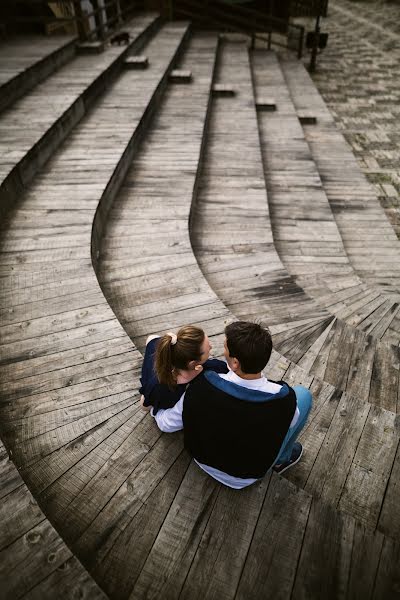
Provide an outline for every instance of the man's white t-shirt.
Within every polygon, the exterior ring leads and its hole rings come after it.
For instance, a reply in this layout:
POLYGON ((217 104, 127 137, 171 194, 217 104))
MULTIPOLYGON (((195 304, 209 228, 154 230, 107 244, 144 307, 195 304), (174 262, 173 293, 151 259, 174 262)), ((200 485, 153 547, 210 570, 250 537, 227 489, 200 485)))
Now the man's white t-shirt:
MULTIPOLYGON (((168 433, 178 431, 183 429, 183 424, 182 415, 185 392, 175 406, 169 409, 160 409, 155 416, 153 412, 151 408, 151 414, 155 419, 160 430, 168 433)), ((262 391, 267 393, 274 394, 278 393, 282 386, 276 383, 268 381, 267 377, 262 377, 257 379, 247 380, 241 378, 232 371, 230 371, 226 374, 217 374, 222 378, 228 381, 252 390, 262 391)), ((255 483, 258 480, 250 478, 246 479, 235 477, 210 466, 202 464, 194 459, 198 466, 216 480, 231 488, 240 489, 255 483)), ((297 406, 294 416, 290 425, 290 429, 296 425, 300 414, 297 406)))

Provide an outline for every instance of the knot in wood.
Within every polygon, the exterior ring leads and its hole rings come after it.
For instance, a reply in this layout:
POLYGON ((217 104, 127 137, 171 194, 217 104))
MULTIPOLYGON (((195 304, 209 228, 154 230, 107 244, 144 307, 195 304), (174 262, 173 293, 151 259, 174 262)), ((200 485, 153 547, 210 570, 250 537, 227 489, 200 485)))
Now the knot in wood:
POLYGON ((26 541, 30 544, 37 544, 41 539, 41 535, 39 532, 35 531, 31 531, 26 534, 26 541))

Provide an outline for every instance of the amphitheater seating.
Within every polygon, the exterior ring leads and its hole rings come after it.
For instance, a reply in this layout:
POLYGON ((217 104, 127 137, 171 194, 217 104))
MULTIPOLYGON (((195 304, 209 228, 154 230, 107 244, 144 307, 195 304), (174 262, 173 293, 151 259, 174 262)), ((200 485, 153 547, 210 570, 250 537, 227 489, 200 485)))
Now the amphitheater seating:
POLYGON ((80 119, 99 94, 118 72, 125 56, 129 51, 140 48, 152 30, 151 26, 157 19, 156 15, 148 15, 134 19, 128 27, 133 43, 128 47, 110 47, 104 54, 92 56, 79 56, 52 75, 21 99, 0 115, 0 213, 6 211, 15 201, 22 192, 23 188, 32 178, 35 173, 53 153, 80 119))
MULTIPOLYGON (((261 162, 252 145, 253 135, 257 133, 254 114, 252 128, 243 115, 250 103, 245 88, 250 85, 234 44, 227 52, 232 64, 219 57, 219 70, 230 82, 234 80, 240 108, 234 111, 230 98, 222 98, 213 102, 217 107, 210 118, 202 177, 198 187, 196 167, 200 147, 192 142, 200 137, 193 130, 195 109, 197 126, 201 131, 206 99, 202 107, 192 103, 193 96, 197 97, 197 88, 186 92, 186 105, 183 90, 169 92, 154 126, 150 129, 145 147, 135 160, 112 210, 101 250, 100 277, 105 293, 126 330, 141 349, 147 332, 158 333, 189 319, 204 326, 211 335, 217 351, 221 351, 221 333, 224 322, 232 317, 220 303, 221 315, 217 316, 218 305, 213 291, 206 286, 190 253, 186 227, 192 194, 197 188, 200 198, 205 197, 205 212, 213 215, 204 228, 197 222, 205 215, 195 207, 191 216, 194 231, 199 228, 206 261, 214 265, 227 257, 227 247, 231 248, 228 262, 235 271, 235 259, 245 253, 247 239, 247 271, 261 267, 251 263, 258 244, 268 248, 262 223, 250 234, 251 213, 263 187, 261 162), (164 140, 179 105, 180 126, 168 145, 164 140), (234 202, 244 188, 249 192, 250 204, 234 202), (177 182, 176 167, 183 155, 185 160, 177 182), (164 165, 158 173, 156 190, 154 179, 155 165, 164 165), (221 212, 224 204, 229 208, 231 219, 221 212), (245 223, 236 217, 242 211, 246 216, 245 223), (242 234, 232 227, 235 217, 242 234), (243 182, 238 175, 244 168, 246 175, 243 182), (221 186, 213 187, 213 174, 221 186), (145 270, 151 264, 151 275, 145 270), (153 193, 155 202, 148 203, 153 193)), ((345 396, 275 354, 269 373, 276 378, 283 376, 291 382, 311 384, 317 403, 316 413, 303 437, 309 456, 290 478, 313 497, 311 504, 319 518, 330 513, 330 499, 358 521, 371 526, 369 544, 377 540, 373 523, 378 517, 368 500, 364 504, 365 490, 361 491, 359 461, 368 452, 366 463, 372 464, 376 447, 370 437, 372 421, 384 429, 391 421, 394 438, 387 456, 388 467, 392 465, 397 446, 397 434, 394 427, 395 414, 345 396), (322 474, 329 456, 344 456, 349 452, 355 458, 350 470, 343 474, 340 458, 327 477, 322 474), (351 415, 345 426, 362 428, 343 431, 343 416, 351 415), (361 434, 365 424, 365 437, 361 434)), ((133 590, 133 596, 172 594, 171 583, 165 581, 164 571, 158 575, 156 564, 162 564, 177 587, 176 554, 187 542, 187 534, 180 531, 173 503, 133 590)), ((197 581, 207 581, 214 556, 206 531, 182 591, 184 597, 195 593, 197 581)), ((275 582, 272 576, 267 583, 255 584, 249 573, 250 558, 245 563, 243 579, 238 584, 244 596, 264 592, 268 596, 275 582)), ((184 526, 190 530, 198 518, 198 506, 188 488, 189 471, 177 493, 184 492, 184 503, 179 495, 178 507, 189 500, 190 514, 184 514, 184 526)), ((312 579, 305 562, 301 580, 296 580, 301 595, 312 579)), ((210 581, 207 593, 219 595, 227 582, 210 581)), ((244 298, 240 317, 252 317, 252 301, 244 298), (245 305, 250 305, 250 313, 245 313, 245 305)), ((266 545, 264 525, 255 529, 253 540, 266 545)), ((227 554, 232 541, 229 536, 219 553, 227 554)), ((221 509, 216 505, 209 520, 216 522, 221 509)), ((271 266, 273 277, 279 272, 276 254, 271 266)), ((237 291, 233 279, 229 289, 234 296, 237 291)), ((260 523, 268 520, 267 513, 261 512, 260 523)), ((253 559, 258 552, 253 545, 249 555, 253 559)), ((262 580, 262 566, 258 563, 258 577, 262 580)), ((118 561, 115 557, 110 570, 114 571, 118 561)), ((238 297, 246 291, 239 287, 238 297)), ((210 535, 216 535, 213 523, 210 535)), ((196 235, 194 249, 198 252, 196 235)), ((194 72, 194 82, 200 77, 194 72)), ((197 255, 203 268, 202 256, 197 255)), ((336 515, 335 524, 342 518, 336 515)), ((231 585, 238 585, 234 577, 231 585)))
POLYGON ((54 71, 73 58, 74 54, 75 40, 70 36, 55 36, 50 38, 21 36, 4 41, 0 45, 0 111, 10 105, 54 71))
MULTIPOLYGON (((310 79, 303 67, 299 69, 290 61, 282 62, 283 70, 274 55, 266 56, 254 56, 253 69, 257 93, 267 93, 272 89, 280 101, 278 111, 259 115, 260 132, 273 229, 278 251, 286 267, 302 288, 333 314, 351 324, 367 328, 367 332, 373 336, 397 344, 400 336, 400 294, 390 294, 373 284, 368 276, 364 282, 363 273, 358 274, 357 261, 344 245, 341 238, 342 228, 338 228, 318 172, 291 99, 290 94, 297 82, 306 80, 311 89, 310 79), (266 74, 265 61, 268 65, 268 78, 266 74), (285 76, 289 82, 287 86, 285 76)), ((321 147, 326 132, 321 120, 325 122, 328 112, 320 97, 318 102, 304 100, 304 85, 297 84, 298 110, 310 105, 318 121, 317 125, 304 126, 309 136, 313 136, 321 147)), ((392 241, 392 249, 387 261, 392 261, 394 272, 397 268, 398 241, 382 209, 376 213, 383 232, 381 237, 392 241)), ((353 222, 363 223, 372 217, 365 209, 357 222, 350 208, 345 213, 349 223, 358 236, 358 246, 363 245, 364 257, 370 246, 356 228, 353 222)), ((335 151, 333 145, 327 143, 324 147, 325 162, 334 161, 335 151)), ((353 177, 363 178, 353 159, 349 161, 344 149, 344 161, 351 165, 353 177)), ((342 139, 339 133, 330 125, 331 134, 342 139)), ((358 185, 361 194, 365 193, 366 181, 363 186, 358 185)), ((340 173, 350 172, 348 167, 341 166, 340 173)), ((369 261, 374 265, 374 254, 369 261)), ((355 188, 350 180, 348 187, 355 188)))
MULTIPOLYGON (((16 207, 1 223, 0 291, 0 431, 14 462, 48 519, 109 598, 285 597, 306 598, 335 597, 345 589, 349 596, 386 598, 396 589, 400 556, 400 520, 396 510, 399 473, 399 433, 396 412, 370 403, 357 388, 334 387, 275 351, 268 369, 269 377, 310 385, 316 402, 304 436, 305 457, 287 478, 268 475, 263 481, 239 493, 217 484, 197 468, 183 449, 181 433, 164 436, 138 406, 139 372, 145 337, 189 321, 202 324, 210 334, 217 354, 221 352, 224 324, 234 317, 250 318, 263 308, 266 317, 271 312, 275 334, 314 340, 305 356, 318 358, 316 343, 323 331, 354 330, 306 295, 285 269, 276 252, 268 217, 265 187, 247 53, 243 44, 224 43, 219 50, 215 34, 194 34, 185 49, 188 36, 187 23, 165 25, 145 47, 149 69, 123 71, 37 175, 16 207), (236 86, 235 96, 210 98, 213 83, 226 83, 236 86), (168 75, 173 68, 192 71, 191 83, 168 83, 168 75), (219 275, 238 265, 242 278, 228 276, 219 287, 219 275), (190 212, 194 245, 204 276, 193 253, 188 228, 190 212), (115 315, 101 292, 92 267, 92 261, 115 315), (223 294, 234 300, 227 307, 223 294), (258 288, 253 285, 261 271, 258 288), (273 291, 282 287, 280 298, 273 291)), ((96 597, 91 578, 81 571, 82 593, 96 597)), ((52 585, 64 575, 53 572, 52 585)))
POLYGON ((362 172, 350 148, 343 135, 336 126, 334 120, 309 76, 303 68, 299 69, 293 60, 281 62, 288 88, 296 108, 311 107, 313 112, 319 116, 316 127, 304 127, 305 137, 319 173, 330 205, 340 232, 346 252, 352 265, 361 278, 375 286, 380 286, 386 294, 393 291, 398 303, 400 290, 400 243, 377 197, 374 189, 362 172))

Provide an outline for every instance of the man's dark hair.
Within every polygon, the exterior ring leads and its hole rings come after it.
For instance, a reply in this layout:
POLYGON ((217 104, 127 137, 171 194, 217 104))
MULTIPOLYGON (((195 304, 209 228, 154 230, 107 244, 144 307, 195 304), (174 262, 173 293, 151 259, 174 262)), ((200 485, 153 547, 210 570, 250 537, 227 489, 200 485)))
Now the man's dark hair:
POLYGON ((269 331, 257 323, 242 321, 237 321, 226 326, 225 331, 228 351, 231 358, 235 358, 239 361, 242 372, 246 374, 258 374, 266 365, 271 355, 272 349, 272 340, 269 331))

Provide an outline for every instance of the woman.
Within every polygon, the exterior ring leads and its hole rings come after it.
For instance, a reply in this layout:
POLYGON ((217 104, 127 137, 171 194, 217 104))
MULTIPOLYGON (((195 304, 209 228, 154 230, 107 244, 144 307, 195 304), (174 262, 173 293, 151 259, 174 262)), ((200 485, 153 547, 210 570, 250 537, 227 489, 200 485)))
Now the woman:
POLYGON ((160 409, 170 408, 175 405, 185 391, 187 384, 203 370, 211 370, 221 373, 228 373, 228 368, 225 362, 217 359, 208 359, 212 347, 208 337, 201 328, 192 325, 188 325, 179 329, 177 334, 170 332, 161 337, 155 336, 149 336, 146 343, 146 350, 142 369, 140 394, 142 394, 141 405, 149 411, 152 406, 154 415, 160 409))

